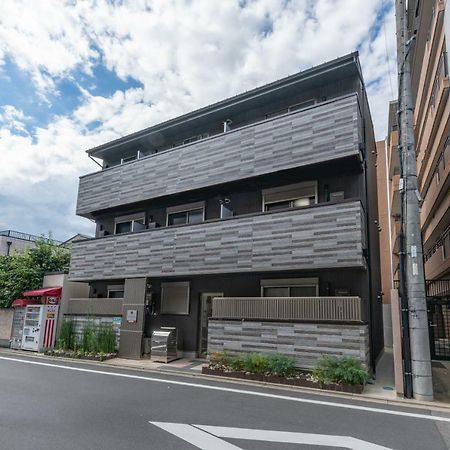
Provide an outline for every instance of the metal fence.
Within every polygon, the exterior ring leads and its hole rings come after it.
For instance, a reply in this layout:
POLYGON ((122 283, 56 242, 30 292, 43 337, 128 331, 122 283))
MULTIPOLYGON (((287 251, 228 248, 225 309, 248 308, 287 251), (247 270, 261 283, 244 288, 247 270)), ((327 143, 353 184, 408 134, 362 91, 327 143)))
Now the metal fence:
POLYGON ((212 318, 223 319, 236 319, 277 320, 322 322, 362 322, 366 320, 362 299, 358 297, 218 297, 213 299, 212 308, 212 318))
MULTIPOLYGON (((43 239, 48 239, 44 237, 28 234, 12 230, 1 230, 0 232, 0 236, 10 237, 15 239, 19 239, 27 241, 31 241, 34 242, 43 239)), ((57 245, 62 244, 62 242, 57 240, 51 239, 54 244, 57 245)))
MULTIPOLYGON (((426 297, 450 297, 450 279, 442 279, 438 280, 425 280, 426 288, 426 297)), ((399 280, 394 280, 394 289, 400 289, 400 284, 399 280)))

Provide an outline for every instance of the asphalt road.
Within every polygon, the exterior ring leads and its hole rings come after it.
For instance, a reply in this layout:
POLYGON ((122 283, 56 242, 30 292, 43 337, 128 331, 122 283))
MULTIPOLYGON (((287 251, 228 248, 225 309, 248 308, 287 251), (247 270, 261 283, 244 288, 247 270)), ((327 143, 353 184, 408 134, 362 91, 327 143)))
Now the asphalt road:
POLYGON ((79 363, 54 362, 46 359, 0 353, 0 450, 132 449, 183 450, 203 448, 212 450, 251 449, 311 449, 315 450, 351 448, 365 450, 401 449, 414 450, 444 450, 449 448, 445 440, 450 434, 450 414, 409 408, 391 407, 371 402, 353 401, 331 396, 308 395, 290 390, 258 387, 235 383, 218 382, 199 378, 109 368, 79 363))

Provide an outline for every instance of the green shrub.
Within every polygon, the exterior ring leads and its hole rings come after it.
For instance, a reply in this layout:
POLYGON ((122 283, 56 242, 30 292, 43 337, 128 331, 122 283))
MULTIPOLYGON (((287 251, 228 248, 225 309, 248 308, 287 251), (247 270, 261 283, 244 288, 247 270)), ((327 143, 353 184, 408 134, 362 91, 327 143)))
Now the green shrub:
POLYGON ((270 374, 278 376, 285 377, 293 376, 297 371, 295 361, 293 358, 280 354, 269 354, 267 357, 268 360, 267 365, 267 369, 270 374))
POLYGON ((230 366, 231 370, 238 372, 246 370, 244 368, 244 356, 243 356, 232 357, 230 366))
POLYGON ((369 377, 368 371, 362 367, 361 363, 356 358, 348 357, 339 357, 323 356, 318 362, 316 366, 313 370, 313 375, 320 381, 327 383, 331 382, 340 383, 344 383, 353 385, 366 383, 369 377))
POLYGON ((96 328, 92 320, 88 320, 85 324, 82 331, 82 335, 81 350, 87 353, 93 353, 97 352, 98 348, 98 344, 96 328))
POLYGON ((74 343, 74 324, 72 320, 63 320, 61 325, 61 329, 59 338, 57 342, 57 348, 65 350, 73 349, 74 343))
POLYGON ((101 353, 113 353, 115 350, 115 333, 111 326, 105 324, 98 326, 97 333, 97 351, 101 353))
POLYGON ((232 361, 234 359, 232 356, 225 352, 216 352, 209 354, 209 357, 210 365, 216 369, 226 370, 230 370, 232 361))
POLYGON ((268 355, 260 353, 251 353, 242 357, 243 370, 247 372, 259 374, 268 372, 268 366, 269 360, 268 355))

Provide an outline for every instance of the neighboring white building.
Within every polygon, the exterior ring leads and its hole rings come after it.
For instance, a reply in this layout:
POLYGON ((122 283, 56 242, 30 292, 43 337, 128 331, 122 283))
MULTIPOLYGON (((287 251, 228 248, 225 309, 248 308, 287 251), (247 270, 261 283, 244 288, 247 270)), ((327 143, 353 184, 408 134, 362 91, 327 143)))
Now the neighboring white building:
MULTIPOLYGON (((0 232, 0 255, 11 255, 15 251, 20 252, 35 245, 35 242, 39 239, 41 239, 41 237, 20 232, 11 230, 4 230, 0 232)), ((57 241, 53 241, 57 244, 61 243, 57 241)))

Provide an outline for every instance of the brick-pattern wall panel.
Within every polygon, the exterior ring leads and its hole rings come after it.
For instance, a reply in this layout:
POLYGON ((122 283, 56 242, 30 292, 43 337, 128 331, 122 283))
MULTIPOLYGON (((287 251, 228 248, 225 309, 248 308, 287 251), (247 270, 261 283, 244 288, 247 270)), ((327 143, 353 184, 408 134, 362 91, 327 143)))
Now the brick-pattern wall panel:
POLYGON ((313 368, 322 355, 356 357, 365 367, 370 368, 370 354, 368 325, 364 324, 358 325, 311 323, 264 322, 254 321, 234 321, 209 319, 208 327, 208 352, 225 351, 233 355, 252 352, 279 353, 293 357, 299 367, 307 369, 313 368))
POLYGON ((81 177, 78 195, 77 214, 86 215, 92 212, 145 200, 288 169, 358 154, 358 142, 359 116, 356 94, 304 110, 268 120, 198 142, 187 145, 123 165, 81 177))
POLYGON ((361 244, 362 224, 362 210, 359 201, 252 216, 179 227, 169 227, 134 233, 81 241, 73 243, 70 273, 71 280, 93 280, 127 278, 151 276, 165 276, 263 271, 295 270, 340 267, 365 267, 361 244))

